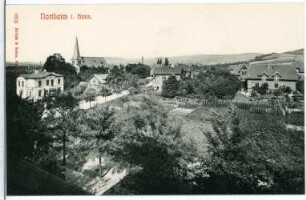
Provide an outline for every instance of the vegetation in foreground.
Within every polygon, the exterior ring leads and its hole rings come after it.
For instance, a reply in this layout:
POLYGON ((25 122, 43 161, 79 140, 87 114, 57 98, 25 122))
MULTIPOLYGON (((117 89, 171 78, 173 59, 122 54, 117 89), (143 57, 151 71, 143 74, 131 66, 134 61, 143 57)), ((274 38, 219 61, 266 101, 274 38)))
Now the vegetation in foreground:
MULTIPOLYGON (((304 131, 287 131, 283 116, 257 114, 246 112, 232 105, 217 108, 211 107, 207 109, 204 104, 196 107, 194 111, 184 116, 172 116, 155 95, 132 95, 121 100, 88 110, 79 110, 75 108, 76 101, 72 94, 66 93, 55 101, 48 101, 35 103, 23 100, 13 94, 14 90, 7 89, 7 100, 7 129, 7 139, 8 157, 13 159, 17 158, 30 162, 56 176, 61 177, 60 166, 67 166, 66 155, 73 159, 72 167, 79 172, 87 155, 92 154, 99 159, 104 156, 110 157, 114 162, 130 170, 130 174, 118 185, 109 191, 108 194, 238 194, 304 194, 304 131), (48 110, 55 112, 48 119, 42 120, 45 112, 44 104, 48 110), (56 115, 57 110, 61 117, 56 115)), ((215 87, 203 87, 194 93, 203 95, 207 94, 214 95, 218 98, 224 98, 217 89, 222 82, 218 82, 218 72, 212 72, 210 81, 205 82, 215 87)), ((127 74, 119 69, 115 69, 115 76, 111 80, 115 86, 122 82, 127 74)), ((207 74, 203 74, 191 84, 196 84, 207 79, 207 74)), ((103 176, 105 170, 98 162, 99 171, 98 176, 103 176)), ((236 89, 234 86, 226 96, 230 98, 236 89)))

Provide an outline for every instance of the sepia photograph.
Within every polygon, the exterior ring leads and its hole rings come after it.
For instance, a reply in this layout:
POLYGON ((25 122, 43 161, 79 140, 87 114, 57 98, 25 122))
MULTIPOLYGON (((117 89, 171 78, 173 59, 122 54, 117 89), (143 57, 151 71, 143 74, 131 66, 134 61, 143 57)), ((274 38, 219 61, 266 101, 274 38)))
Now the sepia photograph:
POLYGON ((90 196, 117 195, 305 195, 304 102, 304 3, 227 3, 173 4, 133 4, 15 5, 5 5, 5 140, 6 196, 86 195, 90 196))

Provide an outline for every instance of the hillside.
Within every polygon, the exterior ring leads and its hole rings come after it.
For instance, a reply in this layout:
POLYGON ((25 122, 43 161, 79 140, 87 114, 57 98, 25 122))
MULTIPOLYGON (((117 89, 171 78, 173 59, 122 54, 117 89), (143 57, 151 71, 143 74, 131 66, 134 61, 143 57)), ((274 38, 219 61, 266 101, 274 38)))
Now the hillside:
MULTIPOLYGON (((245 53, 243 54, 223 54, 201 55, 190 55, 184 56, 168 57, 171 63, 178 63, 195 64, 210 65, 217 64, 232 63, 236 62, 247 61, 252 59, 261 54, 253 53, 245 53)), ((141 58, 131 58, 125 59, 127 58, 113 57, 106 57, 105 59, 108 64, 121 64, 136 63, 141 62, 141 58)), ((155 64, 158 58, 154 58, 144 58, 144 63, 150 65, 155 64)))
POLYGON ((282 53, 276 53, 266 54, 260 55, 255 57, 254 61, 251 63, 256 64, 289 64, 295 61, 302 62, 304 61, 304 49, 300 49, 298 50, 290 51, 282 53))

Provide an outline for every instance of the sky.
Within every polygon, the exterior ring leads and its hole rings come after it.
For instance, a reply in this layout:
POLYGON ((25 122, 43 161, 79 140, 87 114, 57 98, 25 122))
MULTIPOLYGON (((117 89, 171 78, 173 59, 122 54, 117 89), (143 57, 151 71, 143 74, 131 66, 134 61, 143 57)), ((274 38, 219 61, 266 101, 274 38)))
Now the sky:
POLYGON ((54 53, 61 53, 66 60, 71 60, 76 35, 79 40, 81 56, 121 57, 128 58, 176 56, 184 55, 207 54, 263 53, 280 52, 304 48, 303 7, 302 3, 296 4, 280 4, 264 3, 249 4, 196 4, 176 5, 172 4, 154 5, 48 5, 7 5, 6 10, 6 61, 22 61, 44 62, 48 56, 54 53), (50 14, 64 14, 68 15, 68 20, 41 20, 41 13, 50 14), (84 20, 75 19, 79 13, 85 15, 90 15, 92 19, 84 20), (14 14, 18 14, 18 23, 14 23, 14 14), (15 28, 19 28, 17 32, 18 37, 16 46, 16 33, 15 28), (14 49, 18 47, 18 56, 14 49), (70 19, 71 15, 75 18, 70 19))

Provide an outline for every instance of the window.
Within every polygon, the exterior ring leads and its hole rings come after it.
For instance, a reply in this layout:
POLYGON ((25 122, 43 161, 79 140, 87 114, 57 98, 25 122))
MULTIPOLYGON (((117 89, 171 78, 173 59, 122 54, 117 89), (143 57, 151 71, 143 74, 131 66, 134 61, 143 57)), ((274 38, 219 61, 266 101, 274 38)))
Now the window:
POLYGON ((46 84, 48 87, 49 83, 49 80, 46 80, 46 84))
POLYGON ((42 95, 42 90, 39 90, 38 92, 38 96, 41 97, 42 95))
POLYGON ((276 89, 277 87, 278 89, 278 84, 277 83, 274 85, 276 89))
POLYGON ((45 96, 48 96, 48 90, 45 90, 45 96))
POLYGON ((24 87, 24 81, 22 81, 22 87, 24 87))
POLYGON ((60 79, 58 79, 58 84, 60 84, 60 79))
POLYGON ((41 87, 42 83, 42 81, 38 81, 38 86, 41 87))
POLYGON ((18 81, 18 85, 20 88, 20 81, 18 81))
POLYGON ((55 85, 54 84, 54 80, 51 80, 51 86, 55 85))

